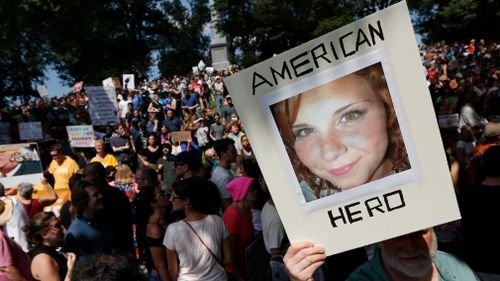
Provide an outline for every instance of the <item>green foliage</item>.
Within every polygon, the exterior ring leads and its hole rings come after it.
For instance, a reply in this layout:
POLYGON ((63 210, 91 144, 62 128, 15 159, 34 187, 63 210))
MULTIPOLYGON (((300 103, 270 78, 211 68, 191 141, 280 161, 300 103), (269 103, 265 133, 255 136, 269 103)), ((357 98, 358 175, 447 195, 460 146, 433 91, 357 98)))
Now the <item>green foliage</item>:
POLYGON ((214 5, 219 14, 220 18, 216 26, 223 33, 228 37, 230 44, 230 50, 237 50, 239 63, 244 66, 248 66, 268 58, 333 30, 351 22, 357 19, 399 1, 385 0, 374 1, 360 0, 355 1, 323 0, 302 1, 298 0, 285 1, 271 0, 215 0, 214 5))
POLYGON ((43 26, 32 24, 41 21, 41 15, 36 11, 41 7, 37 1, 21 0, 5 0, 0 2, 0 16, 2 19, 0 26, 0 107, 4 107, 5 96, 20 97, 26 97, 30 95, 36 95, 36 91, 33 90, 33 83, 42 81, 44 77, 43 69, 47 62, 47 57, 44 55, 47 51, 47 46, 45 42, 42 30, 43 26))
POLYGON ((210 13, 207 0, 193 0, 189 1, 189 7, 183 6, 180 0, 174 0, 163 2, 163 15, 170 29, 166 32, 161 34, 158 49, 160 56, 160 60, 158 66, 160 71, 163 76, 171 76, 175 74, 181 74, 189 72, 192 66, 197 65, 200 59, 204 59, 208 50, 209 38, 203 34, 203 28, 210 20, 210 13))

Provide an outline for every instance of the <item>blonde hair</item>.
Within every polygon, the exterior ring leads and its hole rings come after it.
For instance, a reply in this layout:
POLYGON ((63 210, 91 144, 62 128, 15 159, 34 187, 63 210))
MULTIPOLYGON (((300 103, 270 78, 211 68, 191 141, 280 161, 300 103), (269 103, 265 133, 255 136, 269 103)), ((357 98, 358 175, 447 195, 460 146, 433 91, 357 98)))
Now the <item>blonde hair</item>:
POLYGON ((114 183, 117 184, 124 184, 133 183, 135 182, 135 178, 129 166, 125 164, 120 164, 117 168, 114 183))

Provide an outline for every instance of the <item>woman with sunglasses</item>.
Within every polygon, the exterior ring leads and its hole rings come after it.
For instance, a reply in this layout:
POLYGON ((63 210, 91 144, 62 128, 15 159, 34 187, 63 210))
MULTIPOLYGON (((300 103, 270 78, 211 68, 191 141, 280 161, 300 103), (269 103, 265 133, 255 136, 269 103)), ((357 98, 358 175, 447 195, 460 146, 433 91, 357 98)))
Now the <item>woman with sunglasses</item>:
POLYGON ((73 271, 77 256, 73 253, 67 253, 66 257, 55 249, 61 245, 63 238, 63 229, 61 224, 52 212, 43 212, 35 215, 31 220, 24 228, 29 245, 30 251, 29 253, 32 258, 31 267, 31 273, 35 280, 49 280, 53 281, 63 280, 67 281, 72 280, 73 271))
POLYGON ((149 217, 146 228, 146 232, 144 242, 145 246, 149 248, 149 253, 145 257, 148 270, 148 280, 153 281, 171 281, 168 271, 166 256, 166 250, 163 244, 163 238, 168 224, 167 219, 168 211, 170 208, 170 194, 157 185, 154 190, 154 197, 150 204, 152 209, 152 213, 149 217))
POLYGON ((224 265, 230 264, 232 260, 229 235, 220 216, 208 214, 212 211, 212 206, 206 198, 211 198, 210 190, 216 190, 215 184, 208 180, 198 177, 191 178, 173 183, 173 192, 171 198, 172 206, 174 211, 183 211, 185 215, 184 219, 169 225, 166 231, 163 243, 167 249, 168 270, 172 279, 180 281, 189 280, 223 281, 227 279, 224 269, 224 265))

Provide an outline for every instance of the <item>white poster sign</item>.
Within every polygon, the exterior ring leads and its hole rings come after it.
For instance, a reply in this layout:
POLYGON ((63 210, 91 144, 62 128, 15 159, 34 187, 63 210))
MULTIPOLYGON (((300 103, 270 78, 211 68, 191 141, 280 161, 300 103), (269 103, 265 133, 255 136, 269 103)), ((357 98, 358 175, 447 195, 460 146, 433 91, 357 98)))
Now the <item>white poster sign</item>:
POLYGON ((199 71, 198 66, 193 66, 192 69, 192 74, 194 75, 198 75, 199 73, 199 71))
POLYGON ((123 89, 126 89, 131 90, 135 89, 135 78, 134 74, 123 74, 122 76, 123 80, 122 81, 123 89))
POLYGON ((206 66, 206 64, 201 60, 200 60, 197 67, 198 67, 198 68, 201 72, 206 66))
POLYGON ((76 147, 95 147, 95 137, 92 125, 80 125, 78 126, 66 126, 68 137, 71 147, 75 148, 76 147))
POLYGON ((16 144, 0 145, 0 162, 2 163, 2 167, 0 167, 0 182, 7 188, 13 188, 22 182, 29 182, 34 184, 38 184, 43 176, 42 172, 42 168, 39 151, 36 143, 22 143, 20 144, 16 144))
POLYGON ((112 77, 108 77, 108 78, 102 81, 103 87, 110 87, 114 88, 115 87, 113 82, 113 78, 112 77))
POLYGON ((115 124, 115 123, 119 122, 117 101, 116 99, 115 88, 98 86, 94 86, 92 87, 86 87, 86 91, 88 96, 89 104, 89 110, 91 119, 94 126, 115 124))
POLYGON ((22 122, 18 124, 19 126, 19 132, 20 140, 38 140, 43 139, 43 136, 42 123, 39 121, 35 122, 22 122))
POLYGON ((310 41, 223 80, 234 101, 287 233, 291 241, 308 240, 325 246, 327 255, 333 254, 454 220, 460 217, 443 150, 437 124, 430 99, 406 2, 402 2, 310 41))
POLYGON ((442 115, 438 116, 438 123, 440 128, 459 128, 459 114, 457 113, 453 114, 447 115, 442 115))
POLYGON ((47 98, 48 96, 48 90, 46 86, 44 85, 38 85, 37 88, 37 90, 41 98, 47 98))

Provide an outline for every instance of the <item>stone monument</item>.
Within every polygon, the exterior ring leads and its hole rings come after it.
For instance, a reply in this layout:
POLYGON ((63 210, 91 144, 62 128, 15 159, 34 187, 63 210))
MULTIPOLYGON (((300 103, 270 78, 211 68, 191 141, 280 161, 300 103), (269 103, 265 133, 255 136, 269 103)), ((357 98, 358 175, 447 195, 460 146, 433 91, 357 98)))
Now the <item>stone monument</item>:
POLYGON ((218 32, 215 26, 218 16, 217 12, 213 6, 213 0, 210 0, 209 3, 211 11, 211 41, 210 46, 211 50, 212 66, 215 70, 227 70, 230 65, 228 51, 228 45, 227 40, 225 35, 218 32))

